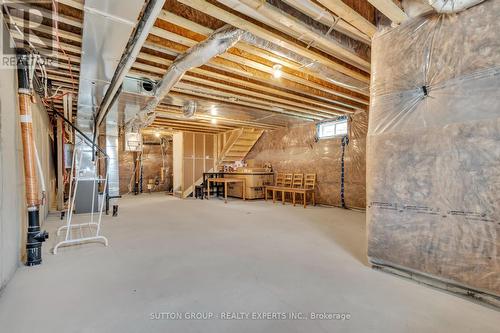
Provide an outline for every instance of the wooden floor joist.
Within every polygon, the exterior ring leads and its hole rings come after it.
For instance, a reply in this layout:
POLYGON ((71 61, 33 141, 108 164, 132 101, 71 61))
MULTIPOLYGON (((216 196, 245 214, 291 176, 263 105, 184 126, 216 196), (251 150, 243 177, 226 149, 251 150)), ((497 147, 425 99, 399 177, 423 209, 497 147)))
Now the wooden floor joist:
MULTIPOLYGON (((327 99, 327 101, 348 107, 359 107, 358 104, 365 105, 369 104, 368 100, 345 93, 339 91, 330 87, 311 81, 301 77, 283 72, 281 80, 276 80, 273 76, 273 68, 248 59, 244 57, 240 57, 227 53, 211 60, 206 66, 215 68, 230 72, 253 79, 257 79, 269 84, 275 85, 289 90, 293 90, 300 93, 308 94, 308 88, 323 92, 324 93, 330 95, 327 99), (300 85, 301 89, 297 89, 300 85), (350 100, 354 103, 349 103, 350 100), (291 86, 294 85, 295 89, 291 86)), ((165 50, 168 54, 178 51, 162 45, 154 45, 155 50, 165 50)), ((189 43, 187 38, 184 42, 192 46, 196 45, 191 41, 189 43)), ((146 41, 145 46, 150 47, 151 43, 146 41)), ((142 59, 143 53, 137 58, 142 59)), ((317 93, 313 93, 314 97, 319 95, 317 93)))
MULTIPOLYGON (((313 72, 306 66, 270 52, 248 44, 244 42, 239 42, 236 46, 236 48, 258 56, 274 63, 275 64, 279 64, 301 72, 307 74, 308 77, 317 77, 330 83, 331 78, 318 71, 313 72)), ((210 35, 213 31, 212 29, 208 28, 170 12, 162 11, 159 17, 160 20, 164 20, 170 23, 204 36, 210 35)), ((350 87, 346 89, 350 89, 364 95, 369 96, 369 92, 350 87)))
MULTIPOLYGON (((376 31, 376 27, 370 22, 365 18, 353 9, 346 4, 341 0, 316 0, 322 5, 336 14, 348 23, 352 25, 369 36, 369 37, 373 37, 376 31)), ((393 1, 389 0, 387 1, 393 1)))
POLYGON ((405 21, 408 17, 401 8, 396 5, 392 0, 368 0, 370 3, 393 22, 399 24, 405 21))
MULTIPOLYGON (((271 100, 277 102, 287 104, 309 110, 327 113, 338 114, 339 112, 348 113, 354 112, 355 108, 347 106, 343 107, 333 105, 323 108, 308 104, 308 100, 304 100, 302 103, 291 100, 267 95, 260 93, 255 93, 247 89, 237 87, 233 85, 217 83, 218 82, 200 78, 188 73, 184 76, 183 81, 189 80, 197 82, 197 83, 209 85, 215 88, 230 90, 245 95, 253 95, 253 96, 271 100)), ((147 70, 155 70, 154 67, 144 64, 136 63, 133 68, 141 68, 147 70)), ((158 57, 142 54, 140 55, 141 59, 148 59, 153 61, 158 57)), ((156 79, 161 79, 160 71, 154 71, 159 74, 154 77, 156 79)), ((208 72, 204 73, 208 78, 211 74, 208 72)), ((194 70, 189 72, 195 72, 194 70)))
MULTIPOLYGON (((153 126, 171 127, 175 130, 186 130, 207 133, 218 133, 237 128, 248 127, 271 129, 299 121, 322 120, 341 114, 349 114, 359 109, 366 110, 369 103, 369 94, 366 88, 369 83, 369 62, 363 59, 365 53, 358 53, 319 37, 317 46, 310 48, 298 39, 296 34, 285 30, 276 30, 262 22, 226 8, 215 1, 195 0, 169 0, 160 15, 147 41, 128 75, 143 77, 159 80, 175 58, 210 35, 216 27, 209 22, 225 22, 313 61, 360 83, 358 87, 337 81, 334 76, 310 69, 303 64, 272 49, 263 49, 258 46, 240 42, 233 48, 201 67, 191 69, 171 91, 172 100, 196 100, 203 106, 194 118, 184 119, 180 108, 161 104, 157 109, 161 115, 153 126), (216 105, 226 112, 225 116, 212 116, 207 111, 206 106, 216 105), (282 65, 282 77, 278 80, 273 77, 275 64, 282 65), (204 18, 191 17, 182 10, 182 6, 204 18), (345 62, 362 68, 365 72, 356 69, 345 62), (232 114, 227 110, 238 110, 232 114)), ((84 0, 58 0, 58 15, 53 15, 49 5, 34 5, 45 19, 40 25, 30 27, 41 36, 36 46, 42 51, 46 42, 56 46, 50 56, 55 62, 47 68, 47 74, 52 84, 52 94, 57 88, 59 93, 73 91, 78 94, 84 8, 84 0), (48 18, 57 19, 59 43, 55 43, 54 28, 48 18)), ((362 15, 369 16, 366 12, 360 13, 337 0, 317 0, 334 13, 342 18, 341 24, 347 36, 354 34, 358 38, 367 42, 375 30, 374 25, 362 15)), ((275 14, 286 15, 284 23, 297 24, 296 28, 310 38, 317 36, 310 27, 266 3, 265 7, 275 14)), ((395 23, 400 13, 385 2, 389 0, 369 0, 395 23), (389 8, 392 13, 380 8, 389 8)), ((23 17, 13 15, 10 27, 26 25, 23 17)), ((62 111, 63 103, 57 98, 51 102, 57 110, 62 111)), ((73 108, 76 113, 78 97, 73 98, 73 108)), ((128 103, 124 98, 120 103, 128 103)))
POLYGON ((363 82, 369 82, 369 78, 361 73, 352 70, 318 53, 313 52, 305 47, 284 39, 282 37, 275 33, 265 29, 249 21, 245 20, 240 17, 226 11, 204 0, 178 0, 179 2, 196 9, 208 15, 216 18, 241 29, 248 31, 259 37, 283 47, 287 48, 293 52, 318 62, 332 69, 359 80, 363 82))

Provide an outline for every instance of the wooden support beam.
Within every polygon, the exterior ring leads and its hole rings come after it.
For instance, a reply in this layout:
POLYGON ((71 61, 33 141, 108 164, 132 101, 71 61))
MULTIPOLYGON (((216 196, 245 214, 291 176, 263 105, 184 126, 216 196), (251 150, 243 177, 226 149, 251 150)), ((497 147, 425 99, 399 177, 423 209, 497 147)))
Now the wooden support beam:
POLYGON ((311 1, 295 0, 282 0, 286 3, 312 18, 320 22, 324 25, 328 27, 333 27, 333 29, 354 39, 363 42, 367 44, 371 44, 371 38, 359 30, 333 14, 329 11, 311 1))
MULTIPOLYGON (((183 77, 183 81, 190 81, 210 86, 213 90, 220 89, 229 90, 235 93, 235 96, 242 96, 249 95, 253 97, 258 97, 260 102, 277 102, 281 105, 286 108, 292 107, 292 109, 297 111, 306 110, 333 115, 338 115, 339 113, 351 113, 356 110, 352 108, 333 106, 326 108, 316 106, 308 104, 305 100, 301 102, 296 102, 292 100, 268 95, 237 87, 230 84, 225 84, 201 78, 188 73, 183 77), (293 108, 295 107, 300 109, 293 108)), ((163 60, 162 58, 145 54, 141 54, 140 57, 151 61, 160 61, 156 58, 163 60)), ((153 78, 160 79, 161 77, 160 72, 162 71, 158 70, 158 74, 153 78)), ((209 72, 206 77, 210 77, 209 72)), ((296 96, 296 100, 301 98, 296 96)), ((134 66, 138 65, 137 62, 134 66)))
MULTIPOLYGON (((56 20, 57 22, 81 29, 83 26, 82 21, 72 17, 59 13, 56 15, 54 15, 54 12, 41 7, 34 7, 26 4, 21 1, 16 1, 16 7, 19 7, 29 9, 37 9, 31 14, 39 17, 41 15, 44 19, 56 20)), ((16 15, 16 12, 12 10, 12 14, 16 15)), ((61 0, 70 3, 70 1, 66 0, 61 0)), ((81 5, 82 10, 84 5, 81 5)), ((62 3, 61 1, 58 2, 62 3)))
MULTIPOLYGON (((232 118, 218 116, 214 118, 218 121, 216 122, 223 125, 240 126, 250 127, 254 128, 273 129, 278 128, 279 126, 260 123, 253 121, 249 121, 232 118)), ((176 110, 171 110, 166 107, 157 107, 158 118, 184 117, 182 113, 176 110)), ((215 116, 211 116, 202 114, 197 114, 192 118, 207 121, 211 121, 215 116)))
POLYGON ((58 3, 63 4, 70 7, 81 10, 83 11, 84 7, 83 3, 81 1, 71 0, 57 0, 58 3))
MULTIPOLYGON (((189 71, 186 75, 186 77, 190 77, 190 72, 202 75, 206 77, 221 80, 227 82, 229 85, 234 84, 250 88, 264 92, 268 94, 277 95, 288 100, 302 101, 308 105, 316 106, 315 108, 336 110, 336 106, 332 104, 332 100, 324 99, 326 102, 322 102, 316 99, 323 99, 321 96, 312 95, 306 92, 286 87, 287 91, 278 88, 272 88, 254 83, 231 76, 221 74, 211 71, 199 68, 196 68, 189 71), (294 91, 302 95, 293 94, 288 91, 294 91)), ((164 72, 160 68, 136 62, 135 66, 138 71, 144 75, 144 71, 152 73, 156 73, 160 79, 164 72)), ((171 62, 165 62, 165 64, 170 64, 171 62)), ((266 82, 261 79, 262 84, 266 82)), ((253 78, 258 81, 258 78, 253 78)))
POLYGON ((209 100, 216 101, 220 101, 231 104, 241 105, 249 107, 260 110, 276 113, 284 114, 289 116, 298 117, 306 119, 310 119, 321 120, 327 118, 327 117, 319 115, 314 115, 305 112, 303 113, 281 109, 272 109, 265 106, 239 100, 237 101, 229 101, 227 96, 222 97, 211 94, 209 92, 195 91, 189 89, 185 89, 178 87, 173 87, 172 91, 183 95, 194 96, 200 97, 209 100))
POLYGON ((176 122, 168 119, 164 119, 162 120, 155 120, 152 125, 155 126, 167 127, 177 129, 191 131, 195 130, 198 131, 203 131, 213 133, 218 133, 227 131, 227 127, 222 129, 209 124, 201 125, 199 126, 195 124, 190 125, 176 122))
MULTIPOLYGON (((81 35, 80 35, 60 29, 59 30, 59 37, 62 38, 81 43, 81 35)), ((35 25, 31 27, 30 26, 30 30, 41 32, 48 35, 52 35, 56 32, 55 31, 53 27, 42 24, 38 24, 40 25, 35 25)), ((8 21, 11 23, 15 23, 18 26, 24 26, 25 22, 22 18, 14 17, 13 15, 12 20, 8 21)), ((54 39, 55 41, 55 36, 54 39)))
MULTIPOLYGON (((238 42, 235 47, 236 49, 241 50, 269 61, 275 64, 280 64, 285 67, 298 71, 303 74, 307 74, 308 77, 316 77, 327 82, 331 82, 331 78, 318 71, 312 71, 305 67, 301 64, 270 52, 242 42, 238 42)), ((177 15, 164 11, 160 14, 159 19, 204 36, 210 35, 213 31, 212 29, 208 28, 177 15)), ((364 90, 356 89, 351 86, 342 87, 364 95, 369 97, 369 92, 364 90)))
POLYGON ((336 14, 348 23, 352 25, 372 38, 376 31, 376 27, 370 22, 366 19, 360 14, 346 4, 341 0, 316 0, 321 4, 336 14))
POLYGON ((295 38, 299 37, 307 42, 312 42, 317 47, 337 58, 358 68, 366 72, 370 72, 370 62, 362 58, 352 50, 347 48, 338 41, 317 32, 307 25, 298 19, 265 2, 258 0, 239 0, 244 4, 272 22, 276 22, 279 24, 275 28, 286 34, 295 38))
MULTIPOLYGON (((228 52, 213 59, 206 65, 240 75, 249 77, 253 79, 260 77, 264 79, 265 83, 270 84, 277 85, 290 90, 289 82, 321 91, 334 96, 327 99, 330 102, 339 104, 348 107, 353 107, 345 101, 335 99, 334 95, 345 100, 350 100, 364 105, 368 105, 370 101, 337 90, 309 80, 300 76, 284 72, 280 80, 273 79, 273 68, 252 60, 228 52)), ((169 40, 175 40, 175 42, 186 47, 191 47, 197 44, 194 40, 160 29, 152 32, 162 38, 169 40)), ((164 49, 168 52, 177 51, 161 45, 153 43, 153 48, 157 51, 164 49)), ((150 47, 152 43, 147 41, 144 47, 150 47)), ((307 94, 305 90, 300 91, 307 94)), ((140 54, 138 58, 140 59, 142 55, 140 54)))
POLYGON ((369 77, 350 69, 341 64, 337 63, 326 57, 310 50, 305 47, 290 41, 284 40, 282 36, 267 30, 240 17, 224 10, 203 0, 177 0, 180 2, 206 14, 230 24, 241 29, 248 31, 259 37, 283 47, 287 48, 291 51, 324 65, 334 70, 364 82, 369 83, 369 77))
POLYGON ((368 0, 371 4, 394 23, 399 24, 405 21, 408 17, 401 8, 396 5, 392 0, 368 0))
POLYGON ((285 113, 292 115, 302 116, 307 115, 318 116, 326 118, 340 115, 340 113, 323 113, 318 111, 314 112, 310 112, 304 109, 290 106, 278 103, 266 103, 266 102, 255 98, 247 97, 240 95, 236 95, 224 92, 211 88, 198 86, 185 82, 179 82, 174 89, 179 89, 179 91, 190 94, 190 93, 201 96, 213 96, 213 98, 227 99, 240 102, 239 104, 250 106, 272 112, 276 112, 275 110, 281 110, 285 113))

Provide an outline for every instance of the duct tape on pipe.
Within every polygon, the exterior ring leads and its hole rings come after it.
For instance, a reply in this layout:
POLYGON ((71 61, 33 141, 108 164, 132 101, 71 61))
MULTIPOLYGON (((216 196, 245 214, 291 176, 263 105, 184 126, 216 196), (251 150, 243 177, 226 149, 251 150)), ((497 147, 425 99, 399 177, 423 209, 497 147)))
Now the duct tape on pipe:
POLYGON ((20 115, 20 122, 23 123, 32 123, 32 116, 30 115, 20 115))

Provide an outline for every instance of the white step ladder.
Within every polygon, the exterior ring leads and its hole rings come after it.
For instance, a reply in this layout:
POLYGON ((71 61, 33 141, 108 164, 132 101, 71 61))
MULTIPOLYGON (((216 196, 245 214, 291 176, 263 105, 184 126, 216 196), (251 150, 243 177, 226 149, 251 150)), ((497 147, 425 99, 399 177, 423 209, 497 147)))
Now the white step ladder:
POLYGON ((102 215, 105 201, 106 201, 105 194, 107 190, 108 182, 108 174, 106 169, 105 178, 98 177, 97 166, 98 161, 103 161, 107 167, 107 156, 98 157, 93 160, 85 161, 90 167, 83 168, 84 157, 91 157, 94 151, 81 141, 75 147, 72 160, 71 177, 69 188, 69 192, 68 207, 66 215, 66 224, 57 229, 57 237, 65 230, 65 239, 56 244, 53 250, 53 254, 57 254, 59 247, 92 242, 102 242, 108 247, 108 239, 100 234, 101 230, 102 215), (75 209, 75 200, 78 188, 79 181, 92 181, 93 185, 91 210, 88 222, 75 224, 73 221, 73 213, 75 209), (103 195, 100 202, 95 202, 97 187, 100 183, 103 187, 103 195), (96 205, 98 209, 95 213, 96 205), (94 215, 98 215, 97 220, 94 215))

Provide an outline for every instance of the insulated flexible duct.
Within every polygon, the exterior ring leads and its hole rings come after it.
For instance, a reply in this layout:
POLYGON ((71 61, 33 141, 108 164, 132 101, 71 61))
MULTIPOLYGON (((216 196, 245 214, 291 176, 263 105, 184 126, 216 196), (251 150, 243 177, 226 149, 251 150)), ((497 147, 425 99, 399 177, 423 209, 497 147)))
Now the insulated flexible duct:
POLYGON ((430 5, 439 13, 456 13, 467 9, 468 8, 478 4, 485 0, 428 0, 430 5))
POLYGON ((205 64, 213 58, 225 52, 239 41, 246 32, 244 30, 238 29, 229 25, 226 25, 215 31, 205 40, 196 45, 177 57, 158 84, 156 92, 152 100, 127 123, 127 131, 137 132, 141 128, 149 126, 154 120, 156 116, 155 110, 162 100, 170 91, 182 78, 187 71, 193 68, 199 67, 205 64))

